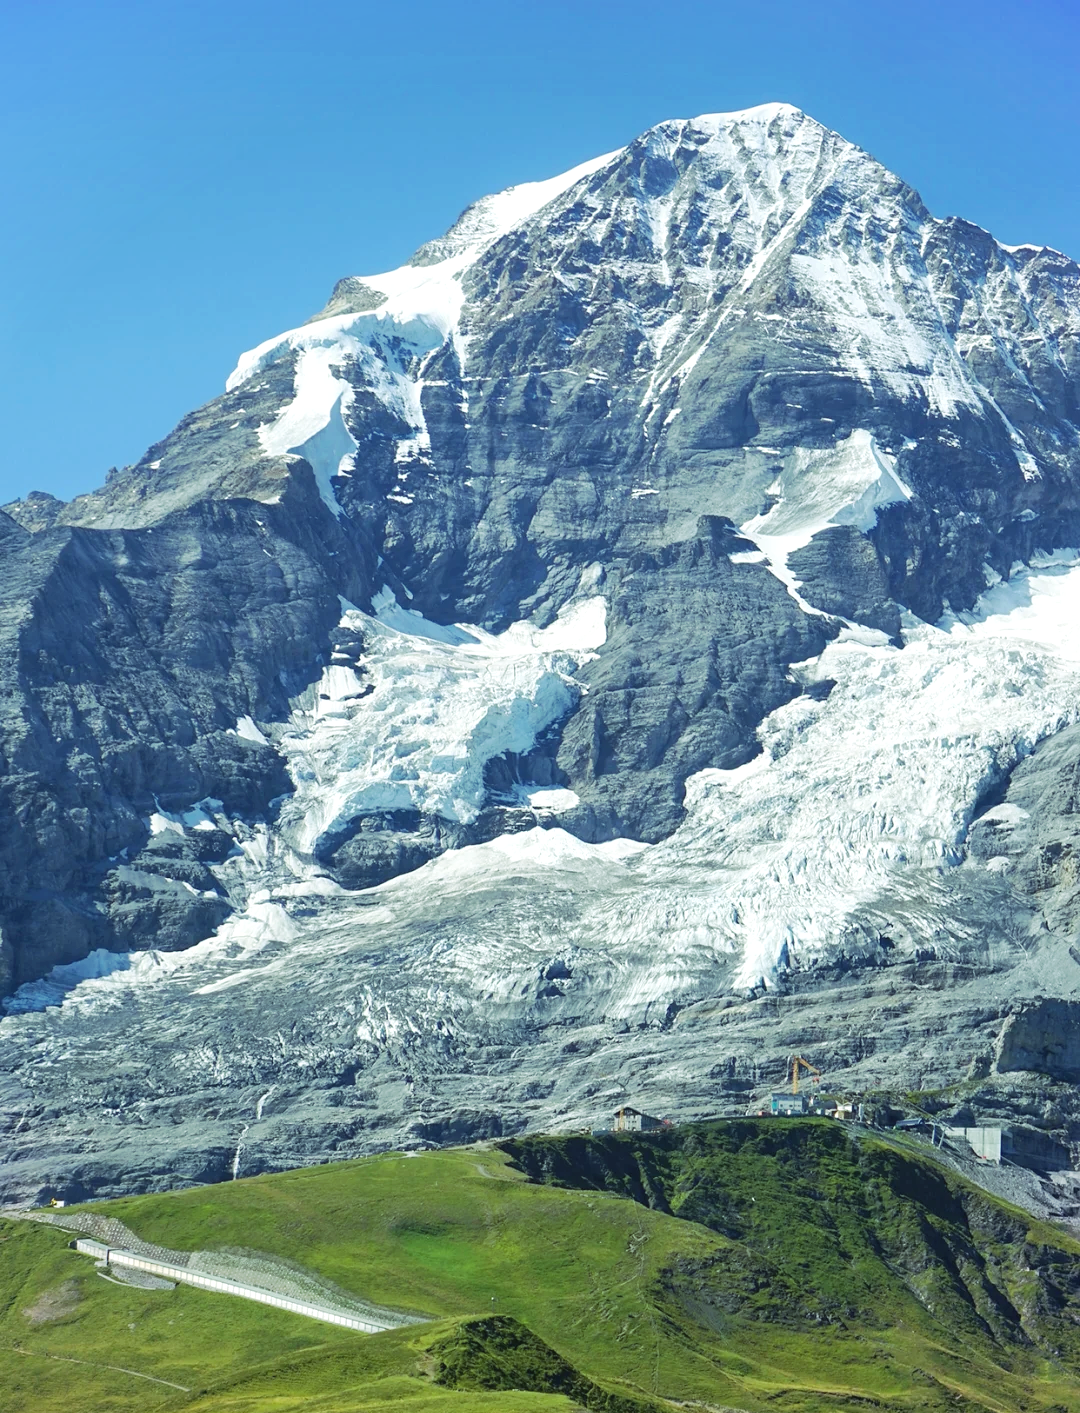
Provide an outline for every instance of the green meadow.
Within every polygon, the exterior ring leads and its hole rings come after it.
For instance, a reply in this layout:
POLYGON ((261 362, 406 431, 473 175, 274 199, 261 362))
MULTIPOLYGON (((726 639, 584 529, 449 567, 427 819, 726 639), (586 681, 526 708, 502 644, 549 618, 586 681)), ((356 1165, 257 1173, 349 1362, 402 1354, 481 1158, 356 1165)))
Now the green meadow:
POLYGON ((0 1222, 0 1404, 7 1413, 101 1413, 110 1410, 185 1409, 206 1413, 329 1413, 592 1409, 621 1413, 681 1407, 784 1411, 986 1409, 998 1413, 1071 1413, 1080 1410, 1080 1244, 963 1182, 928 1158, 822 1120, 751 1120, 692 1125, 655 1135, 540 1137, 485 1147, 379 1157, 90 1206, 120 1219, 146 1240, 178 1250, 243 1248, 297 1262, 364 1298, 428 1318, 427 1322, 369 1337, 227 1296, 197 1290, 147 1291, 106 1281, 60 1230, 24 1221, 0 1222))

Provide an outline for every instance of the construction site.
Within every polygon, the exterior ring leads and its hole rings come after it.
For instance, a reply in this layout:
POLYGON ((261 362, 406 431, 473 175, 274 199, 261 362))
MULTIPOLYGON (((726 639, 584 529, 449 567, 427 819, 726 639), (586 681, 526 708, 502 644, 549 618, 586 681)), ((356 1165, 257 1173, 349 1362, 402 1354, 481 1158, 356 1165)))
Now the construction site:
MULTIPOLYGON (((867 1128, 889 1131, 940 1150, 950 1149, 957 1158, 980 1165, 1013 1166, 1040 1172, 1061 1167, 1061 1153, 1048 1147, 1042 1132, 1016 1124, 980 1124, 960 1106, 920 1096, 929 1107, 923 1109, 910 1102, 911 1096, 831 1093, 822 1070, 800 1054, 788 1059, 782 1082, 762 1096, 753 1097, 745 1112, 749 1118, 823 1118, 867 1128), (933 1110, 946 1110, 939 1118, 933 1110)), ((653 1132, 674 1126, 673 1119, 654 1116, 628 1104, 616 1110, 611 1120, 593 1125, 591 1134, 653 1132)))

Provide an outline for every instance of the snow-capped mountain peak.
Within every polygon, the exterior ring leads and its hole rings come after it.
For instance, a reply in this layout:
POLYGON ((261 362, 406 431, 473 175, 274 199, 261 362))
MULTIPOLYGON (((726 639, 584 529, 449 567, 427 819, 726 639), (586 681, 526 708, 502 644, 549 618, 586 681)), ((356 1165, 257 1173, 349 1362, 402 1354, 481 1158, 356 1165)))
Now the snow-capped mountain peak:
POLYGON ((714 1060, 742 1097, 778 1057, 821 1041, 852 1085, 953 1083, 960 1054, 1005 1055, 1000 1026, 1017 997, 1080 995, 1080 971, 1068 950, 1076 921, 1077 548, 1080 544, 1080 268, 1052 250, 1003 246, 970 222, 932 217, 914 191, 861 150, 788 104, 661 122, 625 146, 555 177, 484 197, 398 270, 343 279, 318 317, 243 354, 225 392, 88 498, 12 505, 0 528, 17 607, 4 619, 9 664, 0 786, 12 828, 0 832, 0 956, 16 1011, 61 1003, 60 1018, 15 1015, 0 1028, 0 1066, 20 1111, 53 1114, 43 1146, 58 1164, 113 1132, 107 1056, 135 1043, 148 1068, 130 1092, 169 1111, 140 1125, 147 1173, 206 1174, 207 1123, 220 1150, 234 1121, 268 1164, 432 1133, 451 1109, 514 1123, 588 1121, 605 1086, 643 1085, 660 1111, 715 1106, 714 1060), (30 1064, 23 1042, 52 1047, 56 1020, 66 1066, 30 1064), (256 1098, 273 1085, 280 1114, 246 1113, 245 1085, 256 1098), (57 1089, 73 1065, 90 1100, 57 1089))

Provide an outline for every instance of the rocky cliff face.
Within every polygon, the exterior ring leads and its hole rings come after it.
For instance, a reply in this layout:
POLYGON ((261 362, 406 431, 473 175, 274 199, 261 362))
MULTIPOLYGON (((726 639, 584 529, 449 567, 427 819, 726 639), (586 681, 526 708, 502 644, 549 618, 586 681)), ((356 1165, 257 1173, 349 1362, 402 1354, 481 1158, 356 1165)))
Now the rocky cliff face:
POLYGON ((90 1187, 191 1179, 239 1163, 240 1130, 273 1123, 249 1161, 273 1164, 398 1138, 586 1115, 626 1085, 658 1085, 655 1103, 693 1108, 745 1093, 793 1042, 866 1085, 901 1067, 913 1083, 947 1082, 993 1046, 1016 1000, 1080 992, 1070 826, 1079 695, 1080 268, 1054 250, 1003 247, 975 226, 931 217, 915 193, 866 154, 792 108, 777 106, 662 125, 573 173, 485 198, 399 271, 341 281, 322 315, 244 355, 225 392, 95 493, 64 505, 40 494, 5 508, 0 741, 0 914, 10 1126, 20 1136, 19 1191, 64 1167, 90 1187), (80 1057, 77 1086, 27 1063, 57 1045, 80 1057), (102 1157, 138 1112, 140 1139, 119 1161, 102 1157))

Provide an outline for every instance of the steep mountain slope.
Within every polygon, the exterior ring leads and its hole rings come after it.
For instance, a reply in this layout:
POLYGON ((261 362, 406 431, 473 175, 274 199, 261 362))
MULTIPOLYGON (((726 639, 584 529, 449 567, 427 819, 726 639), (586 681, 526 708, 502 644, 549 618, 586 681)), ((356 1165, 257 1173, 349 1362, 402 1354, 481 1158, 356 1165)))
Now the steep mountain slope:
MULTIPOLYGON (((1054 1069, 1021 1084, 993 1058, 1020 1002, 1080 996, 1070 825, 1080 661, 1080 267, 1053 250, 1003 247, 976 226, 930 217, 917 195, 870 157, 794 108, 773 106, 658 125, 625 148, 558 177, 486 198, 397 272, 341 280, 323 314, 243 355, 226 391, 97 492, 65 506, 40 496, 6 508, 2 807, 0 907, 11 1018, 0 1027, 15 1192, 53 1181, 95 1190, 221 1176, 246 1161, 271 1166, 340 1151, 593 1114, 628 1086, 660 1107, 698 1113, 746 1095, 797 1042, 857 1087, 987 1080, 980 1104, 1046 1123, 1064 1150, 1077 1136, 1054 1069)), ((1044 1012, 1049 1049, 1068 1009, 1044 1012)))

